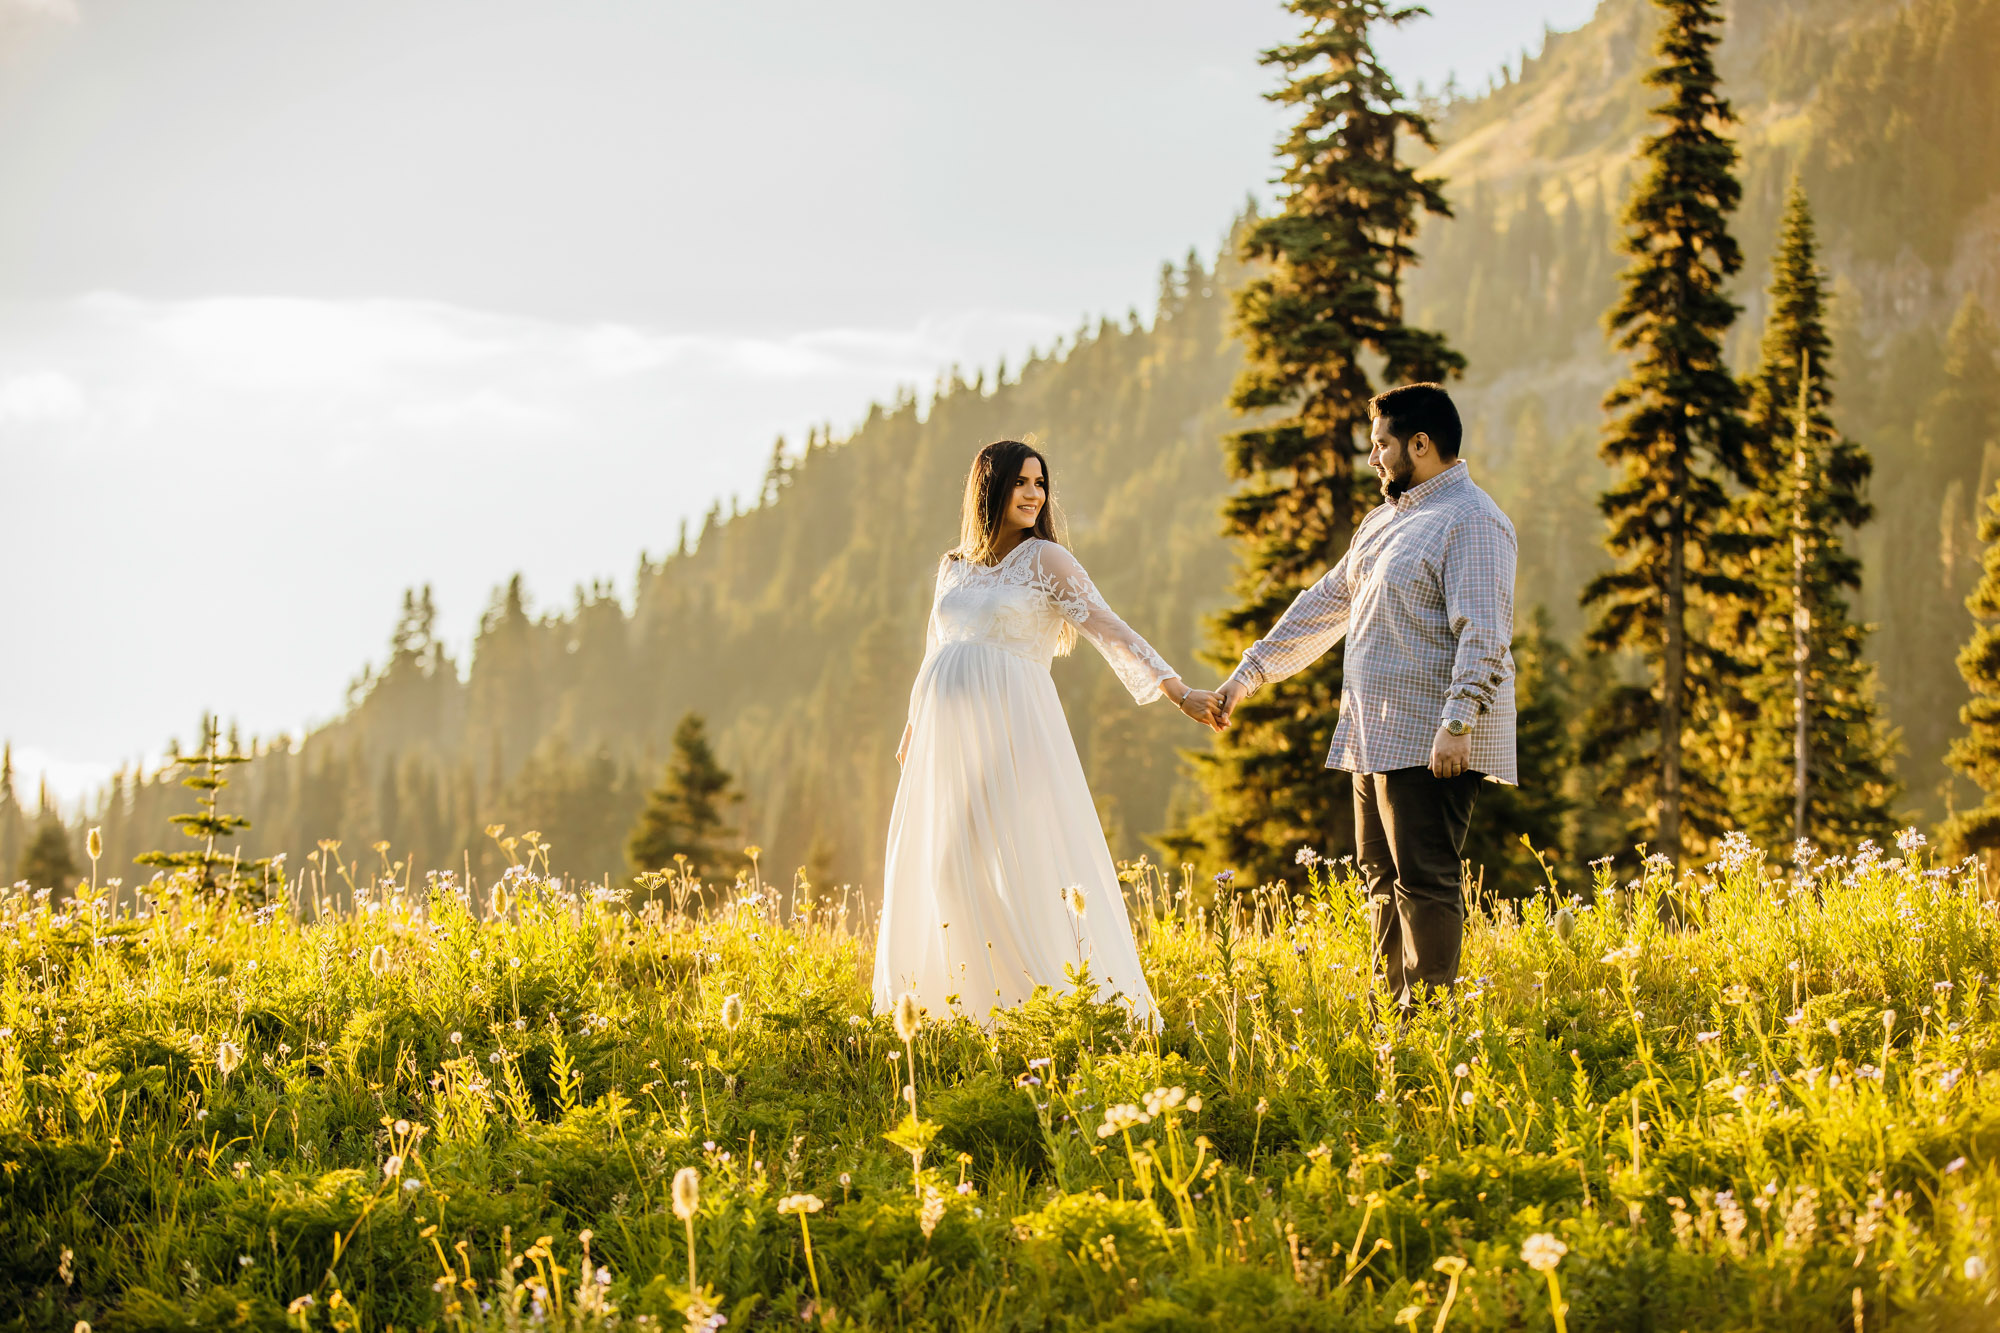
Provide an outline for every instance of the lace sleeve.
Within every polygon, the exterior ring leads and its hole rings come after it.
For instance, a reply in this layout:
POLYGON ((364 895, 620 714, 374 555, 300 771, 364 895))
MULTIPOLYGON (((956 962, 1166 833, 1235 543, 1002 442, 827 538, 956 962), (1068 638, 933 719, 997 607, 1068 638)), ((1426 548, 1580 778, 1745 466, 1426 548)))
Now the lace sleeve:
POLYGON ((1099 650, 1138 704, 1146 704, 1161 696, 1160 682, 1178 675, 1155 650, 1112 611, 1078 561, 1061 545, 1041 541, 1031 558, 1036 562, 1036 584, 1051 600, 1059 613, 1099 650))

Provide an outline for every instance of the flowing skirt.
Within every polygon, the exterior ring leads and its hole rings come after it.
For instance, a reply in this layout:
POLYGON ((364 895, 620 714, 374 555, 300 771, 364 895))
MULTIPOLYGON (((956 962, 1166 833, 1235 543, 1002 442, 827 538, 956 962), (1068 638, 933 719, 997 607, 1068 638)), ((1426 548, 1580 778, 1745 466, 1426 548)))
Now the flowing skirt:
POLYGON ((985 1022, 993 1006, 1012 1007, 1042 985, 1067 990, 1066 965, 1087 964, 1099 998, 1126 1006, 1138 1022, 1152 1019, 1155 1006, 1139 963, 1125 901, 1048 666, 985 642, 946 644, 928 658, 912 691, 913 732, 891 817, 873 984, 874 1006, 884 1012, 907 990, 936 1018, 955 1011, 985 1022), (1065 888, 1081 890, 1082 915, 1065 903, 1065 888))

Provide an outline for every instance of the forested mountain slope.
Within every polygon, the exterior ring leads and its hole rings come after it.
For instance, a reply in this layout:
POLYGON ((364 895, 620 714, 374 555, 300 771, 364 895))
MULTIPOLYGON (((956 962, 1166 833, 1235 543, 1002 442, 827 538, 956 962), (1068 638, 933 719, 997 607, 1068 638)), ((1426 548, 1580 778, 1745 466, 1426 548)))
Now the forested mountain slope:
MULTIPOLYGON (((1879 628, 1873 643, 1891 716, 1904 733, 1903 777, 1912 814, 1941 818, 1948 798, 1942 756, 1966 694, 1952 662, 1971 626, 1962 603, 1978 571, 1977 506, 2000 473, 2000 416, 1988 312, 2000 311, 2000 98, 1989 72, 2000 67, 2000 0, 1757 0, 1733 4, 1720 66, 1739 118, 1745 201, 1735 229, 1749 259, 1736 292, 1745 309, 1730 346, 1739 371, 1750 370, 1767 304, 1768 259, 1793 173, 1811 193, 1835 290, 1837 422, 1875 454, 1877 520, 1857 538, 1868 572, 1857 609, 1879 628)), ((1484 481, 1514 516, 1522 536, 1522 602, 1545 600, 1565 637, 1582 626, 1572 591, 1598 566, 1601 526, 1592 503, 1606 476, 1595 455, 1602 397, 1620 370, 1601 328, 1619 270, 1609 248, 1651 99, 1637 78, 1650 56, 1651 6, 1643 0, 1605 0, 1592 23, 1559 35, 1504 88, 1446 112, 1436 170, 1448 178, 1459 216, 1432 229, 1411 298, 1417 318, 1448 330, 1472 363, 1463 397, 1484 481)))
MULTIPOLYGON (((893 754, 923 641, 931 580, 940 554, 954 542, 965 467, 979 442, 1034 431, 1049 447, 1075 547, 1111 601, 1192 677, 1207 674, 1194 657, 1203 615, 1218 604, 1230 556, 1214 529, 1223 476, 1217 441, 1234 364, 1226 332, 1228 265, 1218 280, 1192 259, 1167 273, 1150 328, 1104 322, 1006 376, 947 377, 922 415, 913 396, 878 410, 842 442, 819 435, 770 480, 756 507, 727 518, 718 510, 681 551, 640 567, 629 606, 603 588, 580 590, 571 607, 536 615, 517 582, 495 593, 463 677, 432 640, 421 600, 407 607, 388 665, 358 684, 348 714, 289 749, 280 745, 238 775, 230 796, 246 802, 255 825, 245 845, 300 854, 321 837, 342 837, 346 856, 382 837, 419 865, 459 864, 468 844, 476 867, 494 868, 486 823, 538 829, 555 845, 558 865, 593 875, 621 870, 623 838, 665 757, 666 739, 684 712, 699 712, 748 797, 736 811, 744 842, 763 845, 768 866, 817 863, 821 875, 871 882, 897 774, 893 754)), ((1160 824, 1177 774, 1176 748, 1205 734, 1168 708, 1138 709, 1088 646, 1055 668, 1106 818, 1126 850, 1160 824)), ((158 840, 179 789, 150 781, 115 792, 105 826, 114 861, 158 840)))
MULTIPOLYGON (((245 850, 302 854, 324 836, 344 839, 344 856, 381 838, 419 865, 493 864, 483 826, 538 827, 554 845, 557 865, 590 876, 622 870, 622 842, 681 715, 700 711, 743 789, 742 840, 764 847, 766 869, 813 863, 820 878, 874 882, 896 774, 893 751, 920 651, 932 570, 955 534, 957 496, 971 452, 986 439, 1035 431, 1049 449, 1078 552, 1114 605, 1192 679, 1203 679, 1201 618, 1223 601, 1232 556, 1217 534, 1225 395, 1237 361, 1227 333, 1231 259, 1208 271, 1192 259, 1167 271, 1151 322, 1101 323, 1006 375, 950 376, 923 413, 912 397, 879 409, 843 440, 819 433, 745 513, 712 518, 665 560, 641 563, 632 589, 581 589, 572 605, 537 613, 516 583, 495 594, 469 664, 448 662, 413 601, 388 664, 360 681, 345 716, 300 741, 275 744, 229 791, 256 821, 245 850)), ((1797 171, 1812 192, 1835 285, 1840 424, 1875 452, 1880 519, 1859 537, 1888 710, 1907 740, 1901 766, 1913 812, 1944 814, 1942 751, 1964 694, 1950 660, 1971 626, 1960 602, 1976 571, 1975 506, 2000 471, 2000 412, 1989 311, 2000 299, 2000 0, 1738 0, 1723 58, 1745 158, 1743 319, 1733 345, 1741 369, 1753 358, 1769 254, 1788 180, 1797 171)), ((1435 160, 1458 216, 1428 228, 1409 297, 1414 322, 1443 329, 1469 358, 1467 459, 1521 530, 1521 607, 1545 606, 1564 640, 1581 628, 1576 594, 1601 561, 1595 497, 1608 476, 1595 454, 1600 400, 1619 370, 1600 329, 1619 266, 1610 246, 1649 99, 1639 83, 1653 13, 1644 0, 1606 0, 1590 25, 1561 36, 1489 95, 1440 109, 1444 148, 1435 160)), ((1175 751, 1202 734, 1164 707, 1137 710, 1087 646, 1056 672, 1116 852, 1135 855, 1186 792, 1175 751)), ((111 864, 165 841, 184 792, 153 777, 116 784, 102 813, 111 864)))

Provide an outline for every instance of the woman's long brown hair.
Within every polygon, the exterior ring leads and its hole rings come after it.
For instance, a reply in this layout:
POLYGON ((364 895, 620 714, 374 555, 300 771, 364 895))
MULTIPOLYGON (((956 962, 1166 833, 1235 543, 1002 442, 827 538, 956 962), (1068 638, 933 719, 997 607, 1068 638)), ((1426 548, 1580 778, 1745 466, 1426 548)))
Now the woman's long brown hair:
MULTIPOLYGON (((962 502, 960 541, 949 557, 991 566, 999 557, 998 546, 1002 531, 1002 516, 1026 461, 1031 458, 1040 464, 1047 496, 1029 536, 1065 545, 1065 526, 1058 506, 1052 472, 1047 460, 1033 444, 1020 440, 1001 440, 984 445, 971 464, 962 502)), ((1059 635, 1058 653, 1066 655, 1075 644, 1075 627, 1065 619, 1059 635)))

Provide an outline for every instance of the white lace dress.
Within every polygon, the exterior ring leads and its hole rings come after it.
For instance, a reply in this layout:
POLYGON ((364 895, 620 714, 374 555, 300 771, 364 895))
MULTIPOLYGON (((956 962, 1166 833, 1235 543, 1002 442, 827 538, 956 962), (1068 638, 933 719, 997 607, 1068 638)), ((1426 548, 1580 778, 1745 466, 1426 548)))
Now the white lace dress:
POLYGON ((879 1012, 911 990, 934 1017, 957 1011, 984 1022, 993 1006, 1013 1006, 1042 984, 1066 989, 1065 965, 1087 961, 1100 998, 1125 1004, 1139 1021, 1154 1015, 1152 996, 1142 973, 1120 886, 1050 671, 1065 620, 1102 653, 1138 703, 1162 697, 1160 682, 1178 674, 1111 610, 1068 549, 1030 537, 992 567, 948 558, 939 568, 924 659, 910 697, 911 738, 891 818, 872 994, 879 1012), (1079 887, 1086 908, 1080 917, 1065 904, 1064 889, 1079 887))

